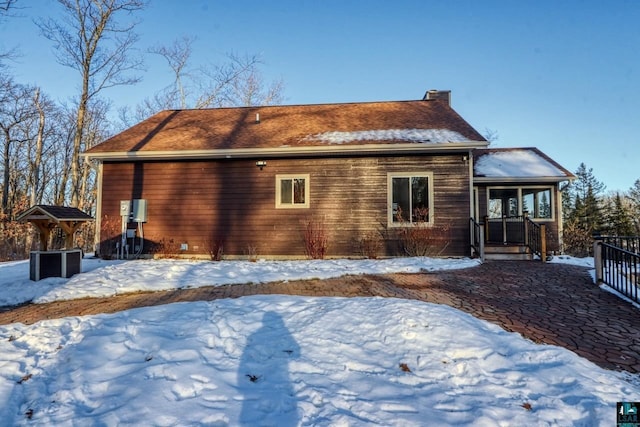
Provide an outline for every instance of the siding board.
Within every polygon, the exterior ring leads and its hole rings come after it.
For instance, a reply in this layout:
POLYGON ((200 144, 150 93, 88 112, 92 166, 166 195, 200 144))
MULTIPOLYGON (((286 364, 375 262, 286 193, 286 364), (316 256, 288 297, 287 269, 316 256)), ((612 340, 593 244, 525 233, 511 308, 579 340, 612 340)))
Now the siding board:
POLYGON ((303 232, 309 220, 321 221, 329 235, 327 256, 357 256, 357 242, 368 232, 378 232, 389 237, 382 256, 400 255, 393 237, 395 230, 387 229, 387 172, 433 172, 434 202, 434 216, 436 225, 448 222, 452 224, 452 240, 445 255, 466 255, 468 246, 469 183, 467 166, 458 155, 433 155, 428 156, 405 156, 305 159, 268 159, 266 167, 261 171, 255 165, 255 159, 196 161, 104 162, 103 170, 102 215, 119 218, 119 200, 143 198, 148 200, 148 222, 144 225, 145 235, 151 241, 167 239, 189 244, 189 253, 203 253, 206 240, 225 239, 224 251, 226 255, 246 255, 249 246, 255 247, 263 256, 304 256, 303 232), (275 209, 275 177, 280 174, 310 174, 310 207, 306 209, 275 209))

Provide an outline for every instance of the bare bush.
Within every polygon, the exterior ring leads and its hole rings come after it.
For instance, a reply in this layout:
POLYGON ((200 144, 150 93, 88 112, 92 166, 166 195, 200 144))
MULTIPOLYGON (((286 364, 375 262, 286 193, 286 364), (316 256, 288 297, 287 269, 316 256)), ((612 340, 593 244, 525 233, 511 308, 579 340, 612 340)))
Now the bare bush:
POLYGON ((151 247, 151 252, 156 258, 167 259, 172 259, 177 258, 181 251, 181 246, 179 242, 174 241, 174 239, 168 239, 164 237, 155 242, 151 247))
POLYGON ((451 226, 448 222, 438 226, 428 224, 429 212, 427 208, 414 209, 413 216, 413 221, 411 224, 403 218, 399 208, 396 217, 403 226, 399 229, 398 234, 402 250, 406 256, 441 256, 444 252, 451 242, 451 226))
POLYGON ((360 246, 360 251, 362 255, 370 259, 374 259, 378 258, 380 251, 383 246, 383 240, 381 234, 378 232, 372 231, 367 233, 361 238, 359 242, 360 246))
POLYGON ((223 239, 219 238, 213 238, 204 241, 204 246, 206 250, 209 255, 211 261, 221 261, 224 254, 223 250, 224 248, 224 244, 223 239))
POLYGON ((121 217, 111 217, 107 215, 104 215, 101 220, 100 229, 101 227, 101 238, 99 250, 99 254, 102 259, 111 259, 116 252, 118 242, 119 244, 121 229, 121 217))
POLYGON ((257 262, 258 258, 258 249, 256 245, 248 244, 247 245, 245 250, 245 254, 250 262, 257 262))
POLYGON ((592 254, 592 244, 593 246, 592 230, 580 225, 577 220, 568 220, 563 227, 563 241, 565 253, 577 257, 585 257, 592 254))
POLYGON ((304 233, 305 254, 311 259, 323 259, 326 253, 328 240, 326 229, 324 223, 318 220, 311 219, 307 222, 304 233))
POLYGON ((442 255, 451 242, 451 228, 450 224, 446 224, 439 226, 428 226, 423 223, 414 223, 399 230, 400 243, 403 251, 407 256, 427 256, 436 257, 442 255))
POLYGON ((0 210, 0 261, 27 259, 33 242, 38 242, 38 231, 28 223, 13 220, 19 213, 27 208, 27 199, 20 199, 16 204, 10 213, 5 213, 0 210))

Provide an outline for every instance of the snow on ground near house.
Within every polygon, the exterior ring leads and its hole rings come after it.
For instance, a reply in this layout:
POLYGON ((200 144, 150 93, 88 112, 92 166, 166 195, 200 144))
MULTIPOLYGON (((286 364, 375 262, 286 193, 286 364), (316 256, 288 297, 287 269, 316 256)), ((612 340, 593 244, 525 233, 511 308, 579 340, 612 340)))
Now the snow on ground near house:
POLYGON ((560 346, 538 345, 450 307, 410 300, 375 298, 319 298, 288 296, 254 296, 208 302, 182 303, 126 311, 121 313, 48 320, 29 326, 14 324, 0 327, 0 419, 7 425, 49 426, 94 425, 247 425, 300 425, 341 426, 380 425, 585 426, 614 425, 617 401, 639 400, 640 382, 636 376, 606 371, 560 346))
POLYGON ((137 291, 156 291, 172 289, 245 283, 264 283, 273 281, 336 277, 349 274, 376 274, 429 271, 471 267, 478 265, 479 261, 469 259, 416 257, 375 260, 349 260, 343 259, 329 260, 263 261, 256 262, 242 261, 223 261, 219 262, 176 260, 105 261, 99 259, 85 258, 82 262, 82 273, 69 279, 50 278, 35 282, 29 280, 29 261, 0 263, 0 306, 18 304, 29 301, 39 303, 87 297, 101 297, 137 291))
POLYGON ((385 141, 392 140, 414 142, 442 143, 451 142, 466 142, 469 140, 458 132, 446 129, 382 129, 380 130, 374 130, 343 132, 337 131, 326 132, 307 136, 305 139, 313 141, 319 141, 326 142, 330 144, 339 144, 348 143, 356 141, 385 141))
POLYGON ((566 177, 565 173, 559 169, 546 159, 532 151, 525 149, 514 149, 497 152, 489 152, 481 156, 475 161, 474 168, 474 175, 488 177, 566 177))
MULTIPOLYGON (((612 425, 616 402, 640 397, 640 377, 606 371, 563 348, 534 343, 449 307, 414 301, 377 298, 318 298, 287 296, 254 296, 235 299, 165 305, 112 314, 47 320, 28 326, 17 324, 0 326, 0 418, 9 425, 370 425, 612 425)), ((117 261, 83 259, 83 273, 70 279, 52 278, 37 282, 28 281, 28 261, 0 264, 0 285, 2 304, 109 295, 140 290, 155 290, 235 283, 334 277, 347 274, 431 271, 475 266, 476 260, 408 258, 384 260, 266 261, 258 262, 231 261, 217 262, 173 260, 117 261)), ((592 267, 594 260, 559 256, 552 260, 592 267)))

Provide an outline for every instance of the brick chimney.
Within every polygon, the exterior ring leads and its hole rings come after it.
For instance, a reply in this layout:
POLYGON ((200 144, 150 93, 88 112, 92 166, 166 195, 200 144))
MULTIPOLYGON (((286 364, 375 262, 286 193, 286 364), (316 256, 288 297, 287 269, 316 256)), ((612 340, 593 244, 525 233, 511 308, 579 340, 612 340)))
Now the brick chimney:
POLYGON ((437 90, 431 89, 433 90, 428 90, 425 94, 423 98, 423 100, 446 100, 449 106, 450 104, 451 106, 451 91, 449 90, 437 90))

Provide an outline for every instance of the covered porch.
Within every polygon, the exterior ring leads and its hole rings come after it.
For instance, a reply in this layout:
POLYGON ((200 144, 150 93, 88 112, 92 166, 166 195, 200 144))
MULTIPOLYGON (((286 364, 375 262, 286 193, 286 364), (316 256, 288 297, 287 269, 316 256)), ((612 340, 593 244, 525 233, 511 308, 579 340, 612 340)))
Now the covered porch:
POLYGON ((471 220, 473 254, 495 259, 539 259, 544 262, 547 258, 562 251, 562 206, 561 183, 570 181, 575 176, 535 148, 522 148, 520 149, 492 149, 474 150, 473 202, 473 214, 471 220))

